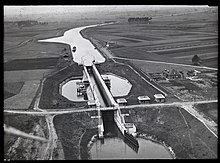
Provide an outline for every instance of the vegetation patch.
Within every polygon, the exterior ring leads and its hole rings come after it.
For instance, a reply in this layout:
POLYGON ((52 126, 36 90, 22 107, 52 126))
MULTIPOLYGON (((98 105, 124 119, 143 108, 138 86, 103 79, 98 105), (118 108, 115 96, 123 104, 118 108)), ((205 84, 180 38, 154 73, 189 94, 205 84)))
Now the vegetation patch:
POLYGON ((97 134, 97 127, 98 123, 97 119, 91 119, 88 113, 84 112, 85 113, 80 113, 68 114, 58 115, 54 117, 54 124, 58 137, 62 144, 63 149, 65 158, 67 160, 77 160, 80 158, 80 154, 82 159, 87 158, 88 154, 87 147, 87 143, 96 132, 97 134))
POLYGON ((130 109, 130 115, 137 128, 137 131, 151 136, 157 140, 163 142, 172 148, 174 152, 177 159, 184 158, 184 159, 195 158, 217 158, 217 143, 218 139, 198 120, 191 115, 182 108, 170 107, 156 107, 147 109, 141 108, 130 109))
POLYGON ((214 103, 197 104, 195 106, 198 111, 203 113, 206 116, 210 118, 217 124, 218 122, 218 116, 217 109, 218 111, 217 107, 218 109, 218 103, 216 102, 212 102, 214 103))
MULTIPOLYGON (((4 158, 10 160, 32 160, 41 159, 44 153, 43 154, 45 147, 46 149, 46 143, 41 142, 36 140, 23 138, 14 135, 6 134, 5 132, 4 137, 4 158)), ((26 133, 38 136, 47 138, 48 140, 48 131, 46 121, 44 117, 38 117, 30 115, 14 115, 6 113, 4 113, 4 122, 7 126, 11 126, 26 133)))
POLYGON ((18 59, 14 60, 4 63, 4 71, 13 71, 24 70, 41 69, 51 69, 55 68, 56 64, 58 60, 59 59, 54 57, 52 58, 44 58, 28 59, 18 59))
POLYGON ((65 80, 72 77, 78 77, 83 75, 83 68, 78 66, 78 64, 74 63, 72 65, 58 71, 51 75, 49 75, 43 83, 43 87, 41 96, 39 104, 39 107, 43 109, 49 109, 66 108, 83 107, 87 105, 86 102, 74 102, 69 100, 60 94, 59 93, 59 84, 65 80))

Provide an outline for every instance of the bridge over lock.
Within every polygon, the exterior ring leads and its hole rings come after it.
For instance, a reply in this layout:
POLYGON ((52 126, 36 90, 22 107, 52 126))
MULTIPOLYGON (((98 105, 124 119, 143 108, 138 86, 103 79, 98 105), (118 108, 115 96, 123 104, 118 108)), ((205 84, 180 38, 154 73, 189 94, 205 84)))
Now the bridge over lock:
POLYGON ((136 128, 134 124, 132 123, 126 122, 125 117, 126 116, 122 114, 118 104, 114 99, 108 87, 93 62, 93 63, 85 65, 86 64, 81 65, 83 66, 83 75, 84 73, 83 83, 88 86, 86 88, 91 90, 87 90, 88 102, 91 105, 95 106, 97 110, 98 114, 98 119, 99 123, 98 128, 98 134, 99 138, 104 138, 104 133, 105 127, 104 129, 103 119, 109 110, 105 110, 104 108, 109 107, 113 108, 109 111, 111 112, 113 117, 112 118, 120 131, 125 138, 132 144, 137 147, 139 147, 138 142, 135 137, 136 133, 136 128))

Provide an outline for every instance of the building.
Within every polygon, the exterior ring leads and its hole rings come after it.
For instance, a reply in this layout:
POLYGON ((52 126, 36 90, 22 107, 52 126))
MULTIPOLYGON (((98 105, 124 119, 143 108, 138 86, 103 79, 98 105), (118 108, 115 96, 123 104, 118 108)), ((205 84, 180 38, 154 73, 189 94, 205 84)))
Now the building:
POLYGON ((127 105, 127 100, 124 98, 120 98, 116 100, 118 104, 122 106, 127 105))
POLYGON ((163 76, 168 79, 177 79, 182 77, 182 75, 175 69, 173 69, 170 71, 166 69, 163 71, 163 76))
POLYGON ((195 70, 189 70, 188 72, 187 70, 187 74, 190 78, 190 76, 196 76, 202 72, 195 70))
POLYGON ((161 94, 155 94, 154 97, 156 102, 160 103, 161 102, 165 102, 165 96, 164 96, 161 94))
POLYGON ((150 98, 147 96, 139 96, 138 98, 138 102, 141 103, 150 103, 150 98))
POLYGON ((87 102, 88 106, 92 108, 92 107, 96 107, 96 103, 95 100, 90 100, 87 102))

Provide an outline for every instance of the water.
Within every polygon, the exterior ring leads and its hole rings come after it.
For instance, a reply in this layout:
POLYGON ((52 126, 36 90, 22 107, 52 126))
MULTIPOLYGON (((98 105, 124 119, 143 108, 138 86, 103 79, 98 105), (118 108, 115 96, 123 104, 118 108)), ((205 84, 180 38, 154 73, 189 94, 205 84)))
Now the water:
POLYGON ((170 154, 165 148, 165 147, 157 143, 141 138, 137 138, 137 139, 139 143, 139 148, 137 153, 125 143, 124 144, 124 140, 118 137, 115 137, 111 138, 104 138, 104 144, 101 143, 101 140, 97 140, 93 145, 90 151, 91 153, 91 159, 170 159, 172 158, 170 154))
MULTIPOLYGON (((126 79, 115 75, 113 74, 106 74, 101 76, 106 77, 108 77, 110 79, 111 85, 110 91, 114 97, 122 96, 126 96, 129 92, 132 86, 130 82, 126 79)), ((62 95, 71 101, 85 101, 83 96, 77 96, 77 87, 76 82, 80 82, 82 80, 70 80, 62 86, 61 91, 62 89, 61 93, 62 95)))
POLYGON ((61 91, 62 96, 63 96, 70 100, 71 101, 85 101, 83 96, 77 96, 77 87, 76 82, 80 82, 82 80, 71 80, 69 81, 62 86, 61 91))
MULTIPOLYGON (((115 131, 112 132, 112 127, 109 127, 109 131, 106 127, 105 134, 104 144, 103 145, 99 139, 93 145, 91 149, 91 155, 92 159, 108 159, 119 158, 123 159, 130 158, 171 158, 169 154, 162 145, 157 144, 153 142, 144 139, 138 138, 139 144, 139 148, 137 153, 125 143, 122 136, 118 136, 121 134, 115 134, 115 131)), ((94 59, 96 63, 101 63, 105 62, 105 58, 98 52, 90 42, 89 40, 83 38, 80 33, 81 30, 89 27, 100 26, 98 25, 90 25, 92 26, 87 26, 75 28, 70 30, 66 31, 63 36, 59 37, 51 38, 49 39, 39 40, 39 42, 51 42, 69 44, 71 49, 76 45, 76 51, 72 53, 73 61, 77 63, 81 63, 90 64, 94 59)), ((111 93, 115 96, 123 96, 128 94, 131 88, 131 84, 125 79, 120 78, 114 75, 107 75, 111 80, 111 93)), ((83 97, 78 97, 76 89, 76 82, 81 80, 71 80, 62 86, 62 95, 72 101, 83 101, 83 97)), ((112 123, 109 124, 112 126, 112 123)))
POLYGON ((139 146, 138 149, 136 146, 132 145, 126 141, 124 137, 112 119, 114 117, 108 113, 106 113, 104 119, 103 119, 105 131, 104 132, 104 142, 98 139, 92 145, 90 152, 91 159, 170 159, 172 158, 170 154, 163 145, 154 142, 150 140, 147 140, 143 138, 137 138, 139 146), (106 120, 106 116, 108 117, 106 120))
POLYGON ((114 97, 123 96, 129 95, 127 94, 130 92, 132 85, 128 80, 119 76, 117 76, 113 74, 106 74, 104 75, 100 75, 103 77, 108 77, 110 79, 111 85, 110 91, 114 97))
POLYGON ((103 119, 105 131, 104 132, 104 144, 102 140, 98 139, 92 144, 90 151, 90 158, 93 159, 172 159, 170 152, 166 150, 166 148, 162 145, 158 143, 153 142, 153 141, 142 138, 137 138, 139 146, 138 148, 130 143, 127 142, 122 134, 114 122, 113 118, 114 114, 113 115, 111 111, 107 112, 103 112, 103 119))
MULTIPOLYGON (((103 25, 105 24, 101 24, 99 25, 93 25, 80 27, 69 30, 65 32, 63 36, 59 37, 52 38, 41 40, 37 40, 40 42, 51 42, 69 44, 71 48, 71 51, 73 47, 76 46, 76 51, 74 52, 70 51, 72 52, 73 60, 74 62, 79 63, 86 62, 85 64, 89 63, 90 64, 94 59, 95 61, 95 63, 101 63, 105 62, 105 58, 100 54, 98 50, 94 48, 94 47, 90 42, 90 41, 86 39, 81 36, 80 31, 86 28, 91 27, 103 25)), ((108 24, 110 24, 109 22, 108 24)))

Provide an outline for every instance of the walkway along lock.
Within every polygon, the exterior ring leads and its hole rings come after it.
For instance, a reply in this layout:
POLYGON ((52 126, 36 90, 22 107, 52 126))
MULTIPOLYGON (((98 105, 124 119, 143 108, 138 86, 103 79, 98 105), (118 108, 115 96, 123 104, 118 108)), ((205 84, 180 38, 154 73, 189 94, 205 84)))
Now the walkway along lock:
MULTIPOLYGON (((132 123, 126 123, 124 117, 121 113, 121 111, 118 104, 115 101, 110 91, 105 82, 98 71, 95 65, 93 63, 91 67, 88 67, 91 70, 87 70, 87 67, 85 66, 84 65, 84 70, 86 73, 88 78, 90 78, 88 74, 88 71, 91 72, 90 75, 92 75, 94 77, 95 81, 95 83, 90 83, 91 87, 95 84, 98 86, 98 89, 103 97, 106 106, 115 108, 114 111, 114 120, 121 133, 125 136, 126 140, 130 142, 137 150, 139 146, 138 143, 138 142, 134 136, 136 135, 136 128, 134 124, 132 123)), ((98 128, 100 137, 102 138, 103 136, 104 129, 102 119, 100 119, 101 121, 98 128)), ((105 111, 103 109, 101 112, 100 104, 98 107, 97 105, 97 110, 100 117, 103 115, 100 113, 105 111)), ((94 89, 92 87, 92 91, 96 97, 96 93, 94 89)), ((94 99, 99 100, 97 97, 94 99)), ((89 82, 91 82, 91 79, 89 79, 89 82)))

